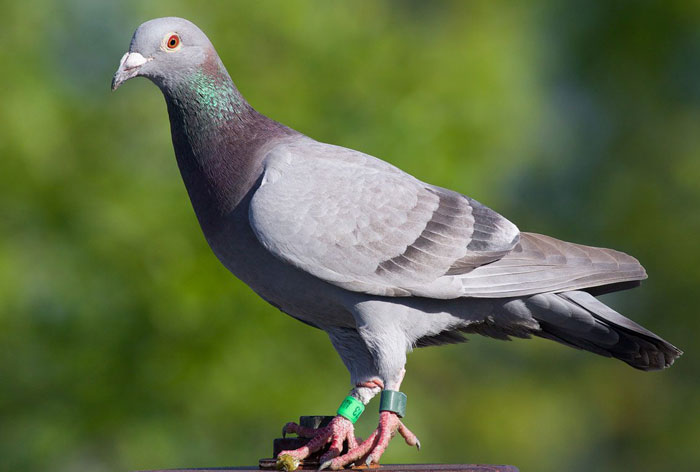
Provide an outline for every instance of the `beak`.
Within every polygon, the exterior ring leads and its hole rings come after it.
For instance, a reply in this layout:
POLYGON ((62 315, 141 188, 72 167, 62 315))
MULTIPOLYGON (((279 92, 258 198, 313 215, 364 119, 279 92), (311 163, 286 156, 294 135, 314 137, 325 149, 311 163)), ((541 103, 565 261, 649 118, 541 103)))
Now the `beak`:
POLYGON ((151 60, 150 58, 144 58, 140 53, 134 52, 127 52, 122 57, 118 68, 113 77, 111 88, 113 92, 124 82, 138 75, 139 70, 141 66, 151 60))

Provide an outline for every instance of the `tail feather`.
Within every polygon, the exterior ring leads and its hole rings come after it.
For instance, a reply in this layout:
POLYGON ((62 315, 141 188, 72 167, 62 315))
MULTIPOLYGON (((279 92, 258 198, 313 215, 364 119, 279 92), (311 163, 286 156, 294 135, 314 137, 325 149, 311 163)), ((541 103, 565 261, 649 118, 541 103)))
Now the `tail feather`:
POLYGON ((591 352, 602 356, 617 358, 635 368, 646 371, 663 369, 671 366, 683 352, 652 332, 622 315, 598 300, 589 291, 566 291, 558 293, 542 293, 530 296, 498 299, 492 301, 490 305, 484 300, 471 301, 473 308, 467 311, 472 314, 483 311, 483 319, 478 321, 473 319, 465 320, 465 325, 460 325, 437 334, 423 337, 414 342, 416 347, 462 342, 467 341, 461 333, 471 333, 506 340, 512 337, 528 338, 532 335, 552 340, 571 347, 591 352))
POLYGON ((556 294, 552 293, 535 295, 524 300, 533 317, 539 324, 540 328, 532 333, 538 336, 554 340, 561 343, 608 357, 615 357, 638 369, 645 370, 656 370, 669 367, 682 354, 680 350, 650 331, 620 314, 598 300, 589 293, 580 291, 570 291, 556 294))

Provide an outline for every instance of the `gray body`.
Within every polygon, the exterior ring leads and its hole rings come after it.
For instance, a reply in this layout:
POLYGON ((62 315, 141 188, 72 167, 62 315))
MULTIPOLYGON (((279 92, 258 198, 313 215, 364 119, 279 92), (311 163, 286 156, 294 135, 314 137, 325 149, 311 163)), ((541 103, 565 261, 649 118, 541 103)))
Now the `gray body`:
MULTIPOLYGON (((476 333, 500 339, 537 335, 577 348, 620 359, 637 368, 647 370, 668 367, 681 351, 598 301, 595 294, 636 286, 647 274, 635 258, 616 251, 578 245, 535 234, 521 232, 510 221, 468 197, 423 182, 372 156, 316 141, 257 113, 241 96, 205 35, 185 19, 166 18, 147 22, 138 29, 114 79, 113 88, 137 74, 148 77, 162 89, 168 105, 174 148, 182 176, 206 239, 221 263, 265 300, 295 318, 326 332, 351 374, 353 385, 378 378, 386 388, 399 387, 407 354, 414 347, 464 341, 463 333, 476 333), (173 31, 182 39, 181 49, 169 52, 163 43, 173 31)), ((355 391, 365 403, 377 390, 369 389, 355 391)))

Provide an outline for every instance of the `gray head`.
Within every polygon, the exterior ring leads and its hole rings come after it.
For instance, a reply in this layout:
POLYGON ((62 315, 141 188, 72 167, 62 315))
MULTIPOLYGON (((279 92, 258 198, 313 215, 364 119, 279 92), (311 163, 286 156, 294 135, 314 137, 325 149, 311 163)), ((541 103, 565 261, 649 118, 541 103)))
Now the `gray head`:
POLYGON ((165 17, 151 20, 139 25, 132 38, 129 50, 122 58, 119 66, 112 80, 112 90, 116 90, 122 83, 131 78, 139 76, 147 77, 163 89, 168 84, 188 75, 201 67, 207 59, 215 58, 216 62, 220 63, 211 43, 204 33, 195 25, 187 20, 175 17, 165 17))

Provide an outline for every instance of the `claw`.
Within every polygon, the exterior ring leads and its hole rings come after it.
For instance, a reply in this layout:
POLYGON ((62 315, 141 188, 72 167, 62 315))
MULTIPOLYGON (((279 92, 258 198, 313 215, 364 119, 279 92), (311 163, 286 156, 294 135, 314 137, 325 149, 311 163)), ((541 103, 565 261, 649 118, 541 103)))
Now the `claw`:
POLYGON ((367 458, 365 462, 365 465, 368 467, 370 467, 372 463, 372 457, 371 456, 367 457, 367 458))
POLYGON ((326 461, 320 465, 319 469, 317 470, 321 471, 328 468, 332 465, 333 459, 326 461))
POLYGON ((418 451, 420 451, 421 447, 421 444, 418 438, 416 438, 416 446, 418 451))

